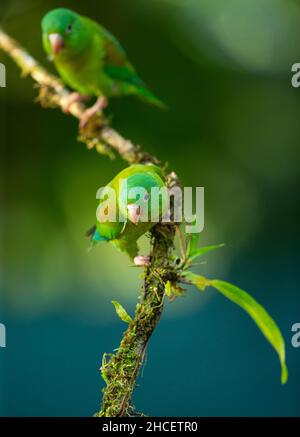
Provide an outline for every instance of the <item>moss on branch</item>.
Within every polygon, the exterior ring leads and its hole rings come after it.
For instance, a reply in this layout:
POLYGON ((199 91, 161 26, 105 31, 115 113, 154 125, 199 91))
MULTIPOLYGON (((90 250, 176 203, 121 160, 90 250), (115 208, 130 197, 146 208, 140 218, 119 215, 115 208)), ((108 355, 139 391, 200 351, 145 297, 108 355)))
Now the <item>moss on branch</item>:
POLYGON ((145 273, 144 283, 141 293, 141 301, 137 305, 134 319, 129 325, 127 330, 124 334, 117 352, 111 356, 108 362, 104 359, 101 369, 102 376, 107 385, 104 389, 102 406, 99 416, 106 416, 113 417, 130 415, 132 410, 131 399, 132 393, 135 386, 137 377, 144 358, 146 347, 150 338, 158 323, 163 310, 166 283, 169 279, 172 268, 170 264, 170 255, 173 248, 173 242, 176 228, 172 225, 165 226, 159 225, 152 229, 152 241, 151 264, 147 269, 145 273))

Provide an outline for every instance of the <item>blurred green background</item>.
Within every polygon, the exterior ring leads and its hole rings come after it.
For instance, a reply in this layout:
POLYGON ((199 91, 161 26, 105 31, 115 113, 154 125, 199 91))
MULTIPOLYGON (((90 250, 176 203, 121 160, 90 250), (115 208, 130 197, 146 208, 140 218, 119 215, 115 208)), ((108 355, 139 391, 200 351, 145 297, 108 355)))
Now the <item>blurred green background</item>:
MULTIPOLYGON (((291 64, 300 61, 300 2, 287 0, 86 0, 76 2, 76 11, 90 16, 104 25, 120 40, 143 79, 171 108, 165 114, 129 98, 112 101, 108 109, 116 129, 165 161, 180 175, 185 186, 205 186, 205 229, 201 238, 203 244, 226 242, 226 247, 208 258, 197 270, 210 277, 228 280, 247 290, 264 305, 279 324, 287 343, 287 362, 291 376, 286 386, 280 386, 280 371, 277 357, 251 320, 241 310, 212 291, 202 294, 191 288, 185 297, 169 304, 151 341, 146 362, 134 398, 138 410, 150 415, 213 416, 239 415, 299 416, 300 350, 291 348, 291 325, 300 321, 299 270, 300 92, 291 87, 291 64)), ((103 384, 99 371, 102 354, 117 347, 125 325, 118 319, 110 300, 119 300, 131 314, 137 301, 140 271, 132 267, 126 256, 105 244, 89 253, 84 233, 95 221, 96 190, 111 179, 125 164, 120 160, 110 161, 76 141, 77 121, 55 110, 43 110, 33 102, 36 92, 30 79, 21 80, 16 66, 0 51, 0 61, 7 66, 7 89, 0 89, 1 189, 1 269, 0 320, 7 328, 7 349, 0 349, 0 415, 45 416, 89 416, 99 409, 103 384)), ((52 70, 41 47, 40 20, 44 13, 55 7, 74 7, 73 1, 0 0, 0 25, 23 44, 39 61, 52 70)))

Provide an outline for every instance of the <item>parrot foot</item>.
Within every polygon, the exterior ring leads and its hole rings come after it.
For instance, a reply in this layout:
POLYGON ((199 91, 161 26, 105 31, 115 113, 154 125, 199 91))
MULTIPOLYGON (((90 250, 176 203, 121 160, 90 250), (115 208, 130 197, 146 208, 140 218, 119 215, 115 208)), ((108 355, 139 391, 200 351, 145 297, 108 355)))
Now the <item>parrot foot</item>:
POLYGON ((65 100, 62 109, 64 113, 69 113, 70 109, 71 106, 75 103, 82 103, 88 100, 89 97, 87 96, 83 96, 76 92, 72 92, 65 100))
POLYGON ((93 116, 99 112, 101 112, 107 107, 108 103, 108 101, 106 97, 102 96, 100 96, 97 100, 95 104, 89 108, 85 110, 81 117, 80 122, 80 127, 81 129, 85 128, 89 121, 93 116))
POLYGON ((150 257, 148 256, 138 256, 134 257, 134 261, 133 259, 135 265, 141 267, 146 267, 150 265, 150 257))

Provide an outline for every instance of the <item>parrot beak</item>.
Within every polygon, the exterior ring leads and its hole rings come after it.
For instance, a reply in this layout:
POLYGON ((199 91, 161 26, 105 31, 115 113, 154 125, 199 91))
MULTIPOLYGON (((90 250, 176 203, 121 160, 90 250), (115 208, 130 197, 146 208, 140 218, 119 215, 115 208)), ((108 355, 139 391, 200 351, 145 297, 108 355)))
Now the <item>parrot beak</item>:
POLYGON ((137 225, 140 218, 141 211, 140 206, 133 204, 127 206, 128 214, 128 216, 131 222, 135 225, 137 225))
POLYGON ((64 47, 64 40, 62 36, 60 34, 56 33, 53 33, 48 36, 51 46, 53 52, 56 56, 64 47))

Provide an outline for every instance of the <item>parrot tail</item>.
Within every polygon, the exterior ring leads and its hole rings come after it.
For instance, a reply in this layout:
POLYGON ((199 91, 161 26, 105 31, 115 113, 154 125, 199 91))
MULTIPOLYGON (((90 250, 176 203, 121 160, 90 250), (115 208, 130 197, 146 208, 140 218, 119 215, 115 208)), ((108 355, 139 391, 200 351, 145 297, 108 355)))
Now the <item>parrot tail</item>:
POLYGON ((97 244, 101 242, 99 241, 107 241, 107 238, 103 237, 100 235, 96 226, 95 224, 93 227, 86 232, 85 236, 90 240, 91 244, 91 248, 97 244))
POLYGON ((97 229, 96 225, 95 225, 87 231, 85 235, 88 239, 89 238, 92 244, 93 245, 98 243, 102 241, 107 241, 109 240, 105 237, 102 237, 97 229))
POLYGON ((85 234, 86 237, 92 240, 94 235, 97 229, 95 224, 94 226, 89 229, 85 234))
POLYGON ((89 229, 85 234, 85 236, 89 239, 90 243, 88 248, 88 252, 90 252, 97 243, 96 238, 95 240, 95 236, 97 232, 97 230, 96 225, 95 225, 89 229))
POLYGON ((168 110, 168 106, 153 94, 148 88, 144 87, 139 87, 138 90, 137 94, 140 99, 162 110, 168 110))

